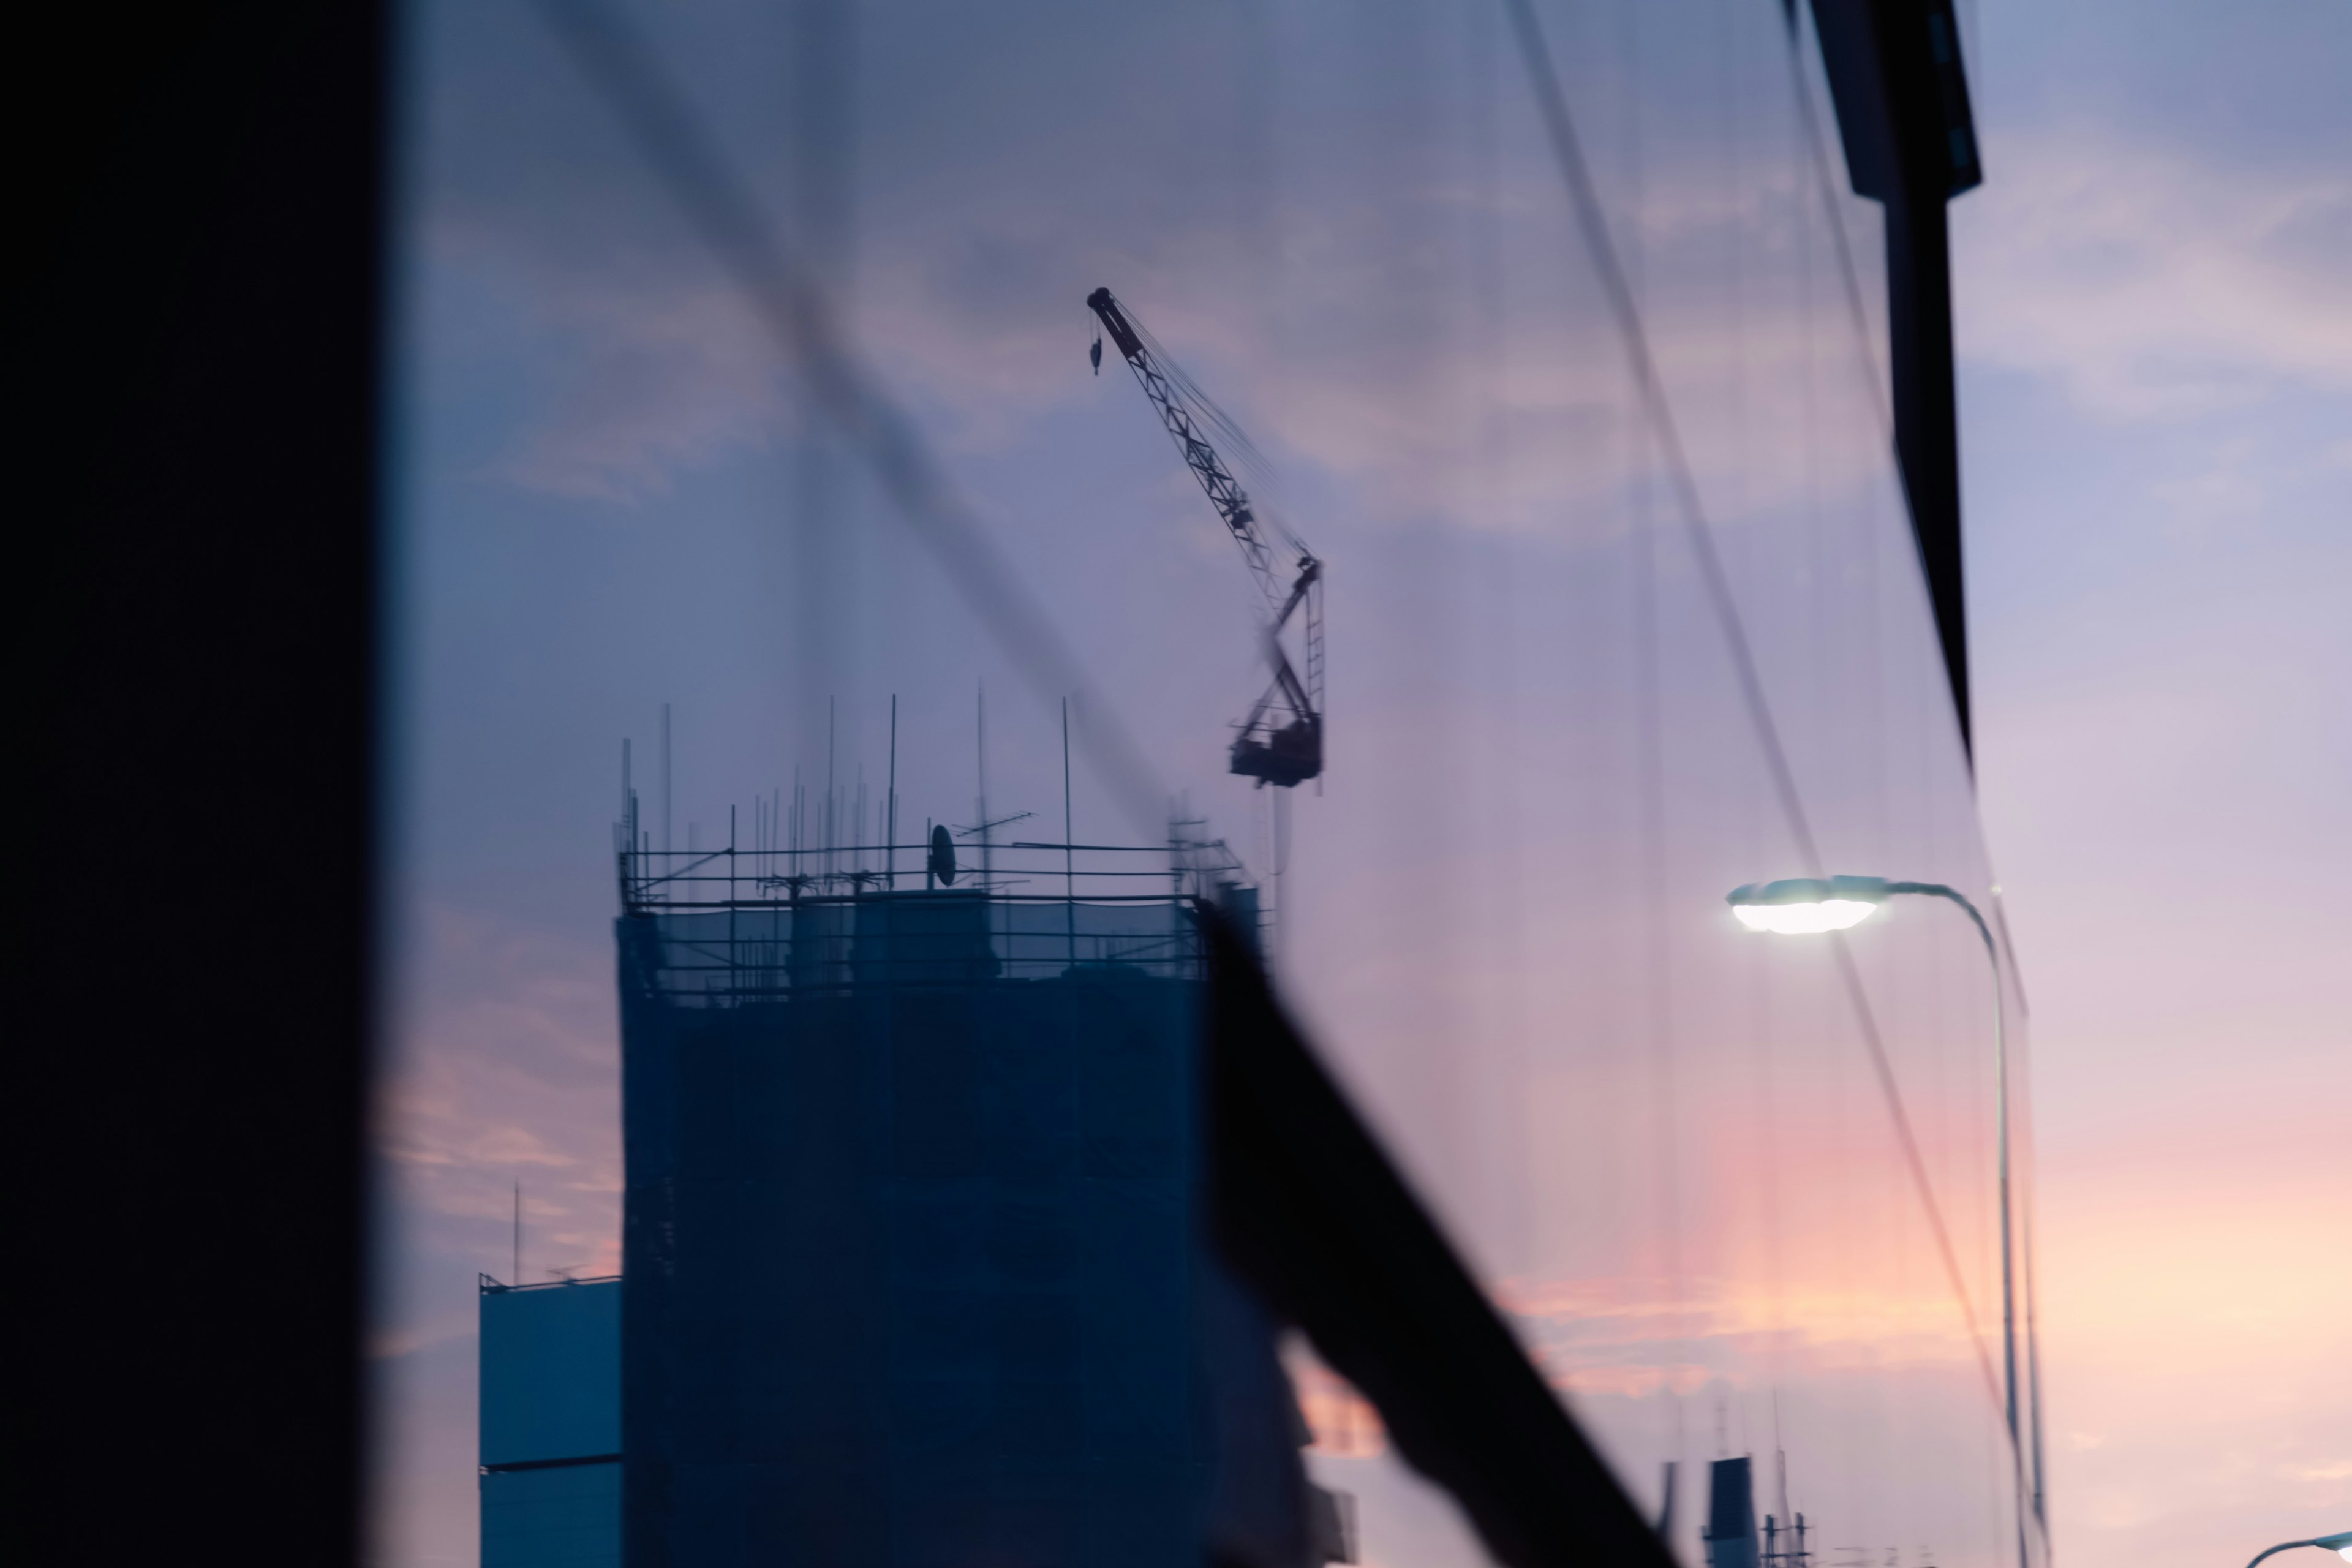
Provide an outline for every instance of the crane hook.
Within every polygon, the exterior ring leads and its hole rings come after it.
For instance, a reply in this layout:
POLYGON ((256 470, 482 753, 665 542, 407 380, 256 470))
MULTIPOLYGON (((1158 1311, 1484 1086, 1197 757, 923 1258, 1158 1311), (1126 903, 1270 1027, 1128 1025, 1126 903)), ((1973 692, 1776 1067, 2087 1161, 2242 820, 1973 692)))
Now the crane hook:
POLYGON ((1102 341, 1098 331, 1090 344, 1089 355, 1094 373, 1098 377, 1102 355, 1102 341))

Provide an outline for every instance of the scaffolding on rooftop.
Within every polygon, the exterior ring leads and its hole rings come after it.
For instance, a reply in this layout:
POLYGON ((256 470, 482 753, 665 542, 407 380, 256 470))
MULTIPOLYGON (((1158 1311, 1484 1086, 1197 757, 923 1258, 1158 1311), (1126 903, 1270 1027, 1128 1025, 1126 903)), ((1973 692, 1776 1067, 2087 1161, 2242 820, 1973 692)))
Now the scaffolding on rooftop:
POLYGON ((987 981, 1198 980, 1203 961, 1192 905, 1214 900, 1255 925, 1256 891, 1224 843, 1197 835, 1198 821, 1172 821, 1168 842, 1151 847, 981 839, 963 847, 980 858, 942 879, 929 843, 800 846, 766 843, 687 850, 653 848, 632 804, 614 837, 623 921, 651 943, 635 966, 647 984, 676 1005, 735 1006, 867 987, 966 985, 987 981))

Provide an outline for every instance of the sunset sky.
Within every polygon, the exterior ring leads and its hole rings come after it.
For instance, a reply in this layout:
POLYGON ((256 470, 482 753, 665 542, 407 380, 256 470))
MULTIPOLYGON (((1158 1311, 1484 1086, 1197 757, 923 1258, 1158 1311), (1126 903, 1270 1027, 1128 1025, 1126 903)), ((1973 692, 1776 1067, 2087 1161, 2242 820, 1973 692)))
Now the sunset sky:
MULTIPOLYGON (((1173 81, 1205 59, 1276 60, 1230 103, 1129 102, 1098 38, 1045 22, 1010 40, 922 6, 874 7, 875 57, 913 60, 860 155, 866 346, 1024 557, 1108 690, 1131 695, 1154 759, 1262 865, 1265 805, 1181 770, 1252 674, 1237 570, 1132 390, 1084 375, 1084 289, 1116 272, 1166 304, 1161 334, 1218 374, 1346 574, 1334 581, 1336 734, 1394 775, 1299 802, 1298 967, 1311 1017, 1545 1351, 1575 1342, 1620 1349, 1564 1380, 1603 1417, 1607 1400, 1712 1373, 1653 1363, 1649 1340, 1790 1344, 1791 1314, 1831 1339, 1906 1350, 1982 1426, 1961 1320, 1917 1232, 1874 1226, 1877 1116, 1809 957, 1731 931, 1719 895, 1731 882, 1783 873, 1746 732, 1677 557, 1662 546, 1662 673, 1623 663, 1631 427, 1611 412, 1622 374, 1547 165, 1492 152, 1530 146, 1523 79, 1492 8, 1388 7, 1348 40, 1361 56, 1304 47, 1311 5, 1181 35, 1129 18, 1173 81), (1684 1081, 1526 1065, 1578 1030, 1623 1038, 1642 1026, 1647 920, 1685 990, 1684 1081), (1659 1309, 1654 1188, 1720 1193, 1738 1220, 1665 1227, 1707 1300, 1659 1309), (1638 814, 1638 680, 1675 717, 1664 727, 1671 839, 1654 864, 1638 814), (1431 1064, 1429 1039, 1503 1041, 1504 1071, 1431 1064), (1699 1152, 1679 1175, 1643 1163, 1667 1124, 1699 1152), (1578 895, 1656 884, 1639 919, 1578 895), (1617 1183, 1598 1227, 1561 1195, 1617 1183), (1784 1094, 1776 1152, 1751 1090, 1784 1094), (1778 1162, 1785 1185, 1757 1197, 1743 1173, 1778 1162), (1338 190, 1328 208, 1283 210, 1286 192, 1338 190), (1505 784, 1463 783, 1448 759, 1470 755, 1505 784)), ((1981 850, 1859 363, 1815 232, 1801 272, 1721 258, 1726 237, 1769 231, 1780 7, 1745 0, 1708 36, 1644 40, 1612 8, 1548 10, 1603 186, 1638 223, 1702 482, 1836 868, 1999 879, 2030 1009, 2040 1202, 2037 1247, 2057 1556, 2062 1562, 2209 1568, 2298 1534, 2352 1528, 2352 11, 2336 1, 1964 5, 1987 182, 1953 208, 1981 850), (1739 524, 1812 527, 1812 554, 1741 553, 1739 524), (1705 102, 1685 126, 1644 122, 1643 103, 1705 102)), ((995 787, 1019 808, 1058 801, 1049 725, 911 550, 862 542, 837 558, 798 553, 769 522, 808 493, 781 457, 803 433, 782 407, 772 351, 691 243, 526 6, 413 8, 396 556, 395 1014, 381 1098, 384 1262, 374 1361, 385 1401, 377 1555, 389 1568, 471 1563, 474 1273, 511 1271, 509 1208, 519 1185, 529 1279, 617 1268, 620 1173, 605 837, 618 798, 619 738, 647 790, 660 704, 675 700, 678 829, 717 843, 740 795, 823 754, 837 658, 844 778, 882 759, 882 702, 906 692, 914 810, 968 810, 972 683, 989 683, 995 787)), ((1931 921, 1860 938, 1981 1315, 1990 1273, 1980 1032, 1982 954, 1931 921)), ((786 119, 760 50, 730 47, 725 5, 658 13, 724 132, 772 145, 786 119)), ((1126 835, 1082 783, 1078 830, 1126 835)))
POLYGON ((2042 1278, 2057 1546, 2062 1562, 2189 1566, 2239 1563, 2275 1541, 2352 1528, 2352 1155, 2341 1118, 2352 1094, 2352 8, 2306 0, 2223 6, 1983 0, 1976 95, 1989 178, 1954 211, 1982 815, 2005 889, 2036 1034, 2042 1278))

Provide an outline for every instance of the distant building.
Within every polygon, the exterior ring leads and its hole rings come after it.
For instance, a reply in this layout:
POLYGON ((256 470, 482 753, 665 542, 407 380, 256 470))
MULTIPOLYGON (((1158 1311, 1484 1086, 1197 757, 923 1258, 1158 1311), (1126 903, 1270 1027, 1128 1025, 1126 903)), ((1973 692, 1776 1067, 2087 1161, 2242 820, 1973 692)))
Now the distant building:
POLYGON ((1709 1568, 1759 1568, 1759 1550, 1753 1496, 1753 1479, 1750 1458, 1742 1457, 1715 1460, 1710 1467, 1709 1511, 1704 1538, 1709 1568))
POLYGON ((479 1295, 479 1443, 481 1568, 616 1568, 621 1561, 621 1281, 609 1278, 515 1288, 484 1278, 479 1295))

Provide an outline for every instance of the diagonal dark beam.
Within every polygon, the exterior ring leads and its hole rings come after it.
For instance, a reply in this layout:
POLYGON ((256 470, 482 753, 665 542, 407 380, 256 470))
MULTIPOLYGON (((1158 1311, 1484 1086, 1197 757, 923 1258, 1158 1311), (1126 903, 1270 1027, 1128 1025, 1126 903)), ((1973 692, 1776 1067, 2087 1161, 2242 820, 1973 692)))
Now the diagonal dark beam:
POLYGON ((1896 447, 1917 547, 1964 745, 1972 752, 1972 721, 1967 643, 1950 269, 1946 204, 1981 183, 1981 170, 1952 0, 1813 0, 1813 13, 1853 191, 1885 206, 1891 387, 1896 447))
POLYGON ((1553 1568, 1569 1563, 1671 1568, 1674 1559, 1534 1366, 1439 1229, 1277 1004, 1255 957, 1220 914, 1203 911, 1212 979, 1205 1086, 1210 1138, 1208 1214, 1223 1257, 1275 1314, 1305 1331, 1323 1359, 1373 1403, 1402 1458, 1454 1496, 1496 1560, 1509 1568, 1553 1568))

